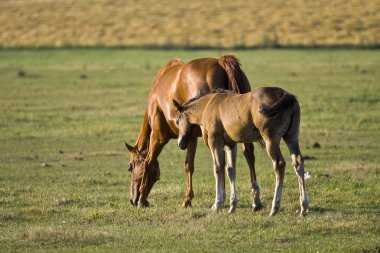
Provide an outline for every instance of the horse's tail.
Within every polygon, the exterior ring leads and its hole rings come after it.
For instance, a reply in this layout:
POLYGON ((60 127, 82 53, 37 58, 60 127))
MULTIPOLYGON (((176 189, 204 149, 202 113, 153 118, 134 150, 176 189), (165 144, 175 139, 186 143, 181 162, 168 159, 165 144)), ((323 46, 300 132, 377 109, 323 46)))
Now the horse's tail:
POLYGON ((183 63, 180 59, 172 59, 170 60, 159 70, 154 79, 153 84, 153 85, 156 84, 156 83, 163 74, 167 69, 173 66, 180 65, 184 64, 183 63))
POLYGON ((235 56, 231 55, 225 55, 221 57, 220 57, 218 61, 222 68, 226 71, 229 81, 229 90, 231 90, 237 93, 245 93, 250 91, 251 89, 249 82, 246 76, 240 67, 240 63, 239 61, 235 56))
POLYGON ((271 105, 260 104, 259 107, 259 111, 263 116, 268 117, 275 117, 279 116, 279 114, 286 110, 295 106, 299 104, 298 103, 297 97, 287 92, 284 92, 283 96, 273 104, 271 105))

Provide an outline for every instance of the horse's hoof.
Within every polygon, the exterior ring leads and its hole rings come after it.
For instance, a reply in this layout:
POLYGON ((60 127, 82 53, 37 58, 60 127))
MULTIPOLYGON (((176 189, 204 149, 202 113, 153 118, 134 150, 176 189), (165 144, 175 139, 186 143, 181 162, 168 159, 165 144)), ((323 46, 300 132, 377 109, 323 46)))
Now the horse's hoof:
POLYGON ((187 208, 188 207, 192 207, 192 205, 191 201, 187 200, 184 200, 182 204, 182 207, 187 208))
POLYGON ((142 200, 144 201, 139 201, 138 204, 138 208, 144 208, 149 207, 149 202, 146 200, 142 200))

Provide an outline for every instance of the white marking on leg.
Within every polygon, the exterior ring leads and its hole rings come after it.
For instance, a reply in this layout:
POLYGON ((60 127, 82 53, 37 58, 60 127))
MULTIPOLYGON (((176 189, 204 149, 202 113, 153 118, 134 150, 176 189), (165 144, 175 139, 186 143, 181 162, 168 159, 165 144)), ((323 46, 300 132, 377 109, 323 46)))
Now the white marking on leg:
POLYGON ((282 193, 282 182, 281 184, 279 177, 278 179, 276 175, 276 180, 275 191, 272 203, 272 207, 270 215, 274 215, 279 211, 281 203, 282 193))
POLYGON ((300 155, 291 154, 292 161, 294 169, 298 178, 299 185, 300 203, 301 211, 301 215, 302 215, 306 214, 308 207, 308 200, 307 196, 306 191, 304 176, 304 168, 303 161, 300 155))
POLYGON ((213 155, 214 157, 214 175, 216 182, 216 191, 215 202, 211 209, 216 212, 220 210, 222 206, 223 202, 223 195, 224 197, 222 182, 223 178, 222 171, 220 170, 224 170, 225 158, 224 150, 223 147, 215 147, 215 151, 213 155))
POLYGON ((235 211, 237 205, 237 201, 236 184, 236 157, 237 149, 235 144, 233 147, 226 147, 227 166, 227 170, 228 176, 230 183, 230 188, 231 192, 230 199, 230 206, 229 213, 231 213, 235 211))
POLYGON ((260 190, 259 186, 255 180, 252 184, 252 193, 253 201, 252 206, 254 211, 256 211, 262 208, 263 206, 260 199, 260 190))

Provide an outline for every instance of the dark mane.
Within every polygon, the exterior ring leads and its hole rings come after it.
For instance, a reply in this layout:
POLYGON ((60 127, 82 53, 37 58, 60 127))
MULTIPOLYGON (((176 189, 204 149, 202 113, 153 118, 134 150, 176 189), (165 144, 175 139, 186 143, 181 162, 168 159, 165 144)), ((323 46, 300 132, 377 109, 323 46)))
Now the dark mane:
POLYGON ((194 101, 199 99, 207 95, 212 94, 216 94, 233 93, 237 93, 233 91, 220 88, 213 90, 210 92, 203 92, 194 97, 190 99, 181 106, 185 107, 187 106, 194 101))
POLYGON ((181 106, 185 107, 189 105, 189 104, 196 100, 197 100, 202 97, 208 94, 211 94, 207 92, 203 92, 199 94, 192 98, 191 98, 181 106))
POLYGON ((231 90, 227 90, 222 88, 217 88, 219 89, 212 90, 211 94, 212 93, 218 93, 216 94, 225 93, 237 93, 231 90))

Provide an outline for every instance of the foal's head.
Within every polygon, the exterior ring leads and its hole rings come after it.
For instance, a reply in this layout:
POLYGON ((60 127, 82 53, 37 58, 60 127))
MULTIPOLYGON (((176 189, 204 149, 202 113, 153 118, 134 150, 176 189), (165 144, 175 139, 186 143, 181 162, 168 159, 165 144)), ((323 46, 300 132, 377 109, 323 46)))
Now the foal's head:
POLYGON ((177 127, 179 132, 178 135, 178 147, 183 150, 185 150, 190 139, 191 139, 192 133, 193 124, 190 123, 188 114, 186 113, 186 109, 185 107, 180 105, 177 101, 173 100, 173 103, 175 107, 178 111, 178 115, 175 123, 177 127))

